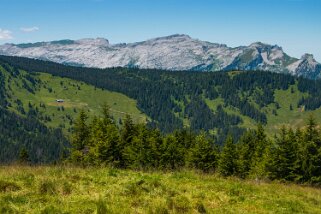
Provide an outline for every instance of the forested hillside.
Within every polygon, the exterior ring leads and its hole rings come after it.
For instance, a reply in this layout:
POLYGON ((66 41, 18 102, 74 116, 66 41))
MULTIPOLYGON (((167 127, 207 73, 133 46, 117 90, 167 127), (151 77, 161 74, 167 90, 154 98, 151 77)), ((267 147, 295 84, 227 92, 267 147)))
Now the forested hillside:
MULTIPOLYGON (((22 137, 24 132, 19 135, 13 133, 18 132, 19 128, 11 127, 1 133, 11 136, 2 139, 14 139, 8 147, 13 152, 6 152, 3 148, 4 155, 9 153, 11 157, 4 157, 3 161, 17 159, 19 152, 27 142, 35 142, 42 141, 41 134, 55 142, 66 142, 65 137, 69 138, 76 116, 82 108, 90 117, 100 115, 102 103, 108 104, 114 120, 119 127, 123 127, 123 119, 126 114, 130 115, 136 123, 147 123, 148 128, 157 128, 163 133, 171 133, 175 131, 184 129, 191 133, 207 132, 214 139, 216 144, 222 144, 229 133, 237 140, 246 129, 255 129, 258 123, 264 126, 268 137, 272 137, 285 125, 294 129, 303 126, 309 115, 313 112, 317 123, 320 123, 321 87, 320 81, 308 80, 287 75, 256 71, 248 72, 224 72, 206 73, 181 71, 173 72, 157 70, 147 70, 122 68, 100 69, 71 67, 49 62, 24 58, 0 56, 2 77, 1 104, 2 110, 18 120, 28 121, 29 127, 28 135, 32 140, 27 137, 22 137), (59 132, 53 137, 48 137, 46 133, 59 132), (55 99, 63 99, 63 103, 58 103, 55 99), (34 129, 36 123, 43 128, 34 129), (50 130, 58 128, 63 130, 64 136, 60 130, 50 130), (40 129, 46 130, 36 132, 40 129)), ((26 146, 29 153, 43 154, 40 150, 26 146)), ((63 153, 61 148, 51 154, 57 159, 63 153)), ((45 146, 51 151, 55 146, 45 146)), ((17 124, 4 122, 0 125, 9 124, 17 124)), ((46 143, 52 142, 48 139, 46 143)))
POLYGON ((321 122, 320 114, 321 96, 321 82, 299 78, 288 75, 257 71, 247 72, 218 72, 208 73, 179 71, 175 72, 156 70, 148 70, 120 68, 102 69, 71 67, 44 61, 22 58, 1 56, 2 60, 14 66, 32 72, 45 72, 57 76, 66 77, 92 84, 96 87, 122 93, 136 100, 138 108, 150 117, 149 126, 157 127, 164 132, 168 132, 185 127, 197 132, 201 130, 209 131, 217 136, 225 136, 231 132, 236 138, 247 128, 254 128, 258 122, 265 125, 268 133, 271 137, 283 125, 290 125, 294 128, 300 127, 310 114, 314 112, 317 122, 321 122))
POLYGON ((27 150, 30 156, 25 156, 24 158, 33 163, 49 163, 62 157, 66 151, 64 151, 65 147, 69 145, 67 140, 63 135, 60 129, 50 129, 38 121, 36 117, 32 113, 32 111, 24 116, 21 116, 7 109, 11 105, 8 101, 9 98, 7 92, 9 85, 7 84, 8 80, 7 72, 4 71, 4 69, 11 71, 13 75, 17 75, 17 70, 14 71, 7 67, 6 68, 0 67, 0 141, 1 145, 0 154, 0 163, 16 161, 18 158, 21 152, 27 150))
POLYGON ((146 116, 137 109, 135 100, 130 99, 122 94, 96 89, 92 86, 65 78, 54 77, 49 74, 39 73, 28 73, 15 67, 11 66, 4 62, 0 62, 0 122, 0 141, 1 145, 0 154, 0 163, 18 161, 25 151, 29 157, 23 157, 34 163, 50 163, 64 157, 68 153, 69 141, 69 137, 74 118, 82 108, 90 115, 99 114, 101 106, 104 102, 111 107, 112 115, 118 123, 121 123, 123 117, 127 114, 132 116, 135 122, 146 122, 146 116), (63 103, 58 103, 55 99, 62 99, 63 103))

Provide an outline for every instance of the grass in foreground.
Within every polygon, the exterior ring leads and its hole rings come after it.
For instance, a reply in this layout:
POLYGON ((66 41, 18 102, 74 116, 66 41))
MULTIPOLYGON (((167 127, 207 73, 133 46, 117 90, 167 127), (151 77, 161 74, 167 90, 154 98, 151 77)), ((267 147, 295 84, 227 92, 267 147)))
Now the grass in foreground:
POLYGON ((314 188, 295 185, 287 185, 276 183, 259 183, 252 181, 244 181, 233 178, 225 179, 215 175, 200 174, 192 171, 185 171, 169 173, 153 172, 139 172, 128 170, 119 170, 108 168, 89 168, 85 169, 70 167, 38 167, 16 166, 1 166, 0 171, 0 213, 288 213, 321 213, 321 190, 314 188))

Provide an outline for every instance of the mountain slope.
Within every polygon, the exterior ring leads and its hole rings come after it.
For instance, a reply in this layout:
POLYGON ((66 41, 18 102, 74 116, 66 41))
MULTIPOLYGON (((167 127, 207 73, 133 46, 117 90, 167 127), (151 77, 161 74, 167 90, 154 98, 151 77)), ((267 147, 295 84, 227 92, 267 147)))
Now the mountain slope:
POLYGON ((69 133, 76 117, 81 109, 85 109, 90 116, 101 114, 101 105, 106 104, 110 106, 110 111, 117 122, 121 122, 121 120, 127 114, 131 115, 135 122, 146 122, 147 117, 138 110, 136 106, 136 101, 122 94, 105 90, 95 88, 95 87, 84 83, 43 73, 29 73, 0 60, 0 159, 0 163, 6 163, 18 160, 20 151, 25 148, 29 154, 31 163, 50 163, 59 159, 67 152, 69 145, 69 133), (56 102, 57 99, 64 99, 63 103, 56 102))
POLYGON ((297 78, 289 75, 266 72, 201 72, 175 72, 160 70, 117 68, 101 69, 67 66, 51 62, 17 57, 0 56, 0 59, 17 68, 21 68, 31 74, 38 72, 45 72, 57 76, 85 82, 99 88, 124 94, 132 99, 136 100, 138 109, 149 117, 149 124, 160 129, 165 132, 172 132, 176 129, 189 128, 194 131, 205 130, 221 137, 230 132, 238 136, 246 129, 255 127, 258 122, 265 124, 268 133, 271 137, 282 125, 289 125, 294 128, 302 126, 307 117, 313 112, 318 122, 321 122, 321 80, 310 80, 302 78, 297 78))
POLYGON ((47 42, 43 42, 24 44, 7 44, 0 46, 0 54, 14 56, 21 56, 46 60, 65 64, 89 67, 105 68, 110 67, 127 67, 150 68, 170 70, 191 70, 208 71, 231 70, 259 70, 270 71, 280 73, 289 73, 293 75, 301 76, 314 79, 320 77, 321 65, 314 60, 312 55, 305 54, 300 60, 289 56, 279 46, 264 44, 259 42, 246 46, 231 48, 225 45, 207 42, 194 39, 186 35, 172 35, 170 36, 157 38, 135 43, 111 44, 106 39, 100 38, 94 39, 66 40, 47 42))
MULTIPOLYGON (((1 63, 0 70, 0 163, 6 163, 18 160, 19 152, 24 148, 30 155, 28 160, 32 163, 49 163, 57 160, 65 154, 65 147, 69 145, 67 140, 63 135, 60 129, 49 129, 34 116, 31 111, 27 114, 23 116, 14 112, 9 110, 11 104, 9 100, 12 99, 8 93, 11 87, 7 84, 11 78, 18 74, 18 71, 9 66, 6 66, 1 63)), ((16 103, 19 109, 21 103, 17 102, 16 103)))
POLYGON ((105 104, 109 105, 111 113, 117 122, 127 114, 131 115, 135 122, 145 122, 147 117, 136 108, 136 101, 122 94, 105 90, 95 88, 95 87, 84 83, 43 73, 31 73, 9 66, 4 63, 0 63, 5 69, 3 70, 7 76, 6 85, 8 86, 5 92, 6 95, 7 109, 21 115, 28 115, 31 111, 41 121, 49 127, 60 128, 67 130, 71 127, 76 116, 81 109, 85 109, 91 115, 96 115, 100 114, 101 106, 105 104), (57 102, 60 98, 64 102, 57 102))

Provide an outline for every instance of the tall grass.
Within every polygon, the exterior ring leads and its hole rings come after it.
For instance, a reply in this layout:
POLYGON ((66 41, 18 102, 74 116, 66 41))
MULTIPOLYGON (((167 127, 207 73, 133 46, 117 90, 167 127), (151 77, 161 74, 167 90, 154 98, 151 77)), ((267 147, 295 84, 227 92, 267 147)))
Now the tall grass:
POLYGON ((40 166, 36 167, 22 166, 1 166, 0 171, 0 213, 106 213, 185 213, 321 213, 321 190, 316 188, 300 186, 292 184, 268 183, 260 183, 249 180, 244 181, 236 178, 222 178, 215 174, 204 174, 188 170, 173 172, 146 172, 105 168, 85 168, 54 166, 40 166))

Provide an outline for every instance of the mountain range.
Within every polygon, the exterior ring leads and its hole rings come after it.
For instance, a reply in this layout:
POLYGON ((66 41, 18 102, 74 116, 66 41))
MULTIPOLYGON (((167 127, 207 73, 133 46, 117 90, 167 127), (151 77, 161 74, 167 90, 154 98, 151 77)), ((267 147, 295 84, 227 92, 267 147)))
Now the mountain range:
POLYGON ((282 47, 275 45, 271 45, 258 42, 252 44, 248 46, 241 46, 233 48, 223 44, 212 43, 191 38, 189 35, 176 34, 169 36, 156 38, 140 42, 132 43, 110 44, 108 40, 103 38, 72 40, 61 40, 57 41, 17 44, 5 44, 0 46, 0 55, 20 56, 45 60, 76 66, 104 68, 113 67, 128 67, 149 68, 171 70, 221 71, 240 70, 255 70, 270 71, 280 73, 286 73, 297 76, 313 79, 321 78, 321 64, 316 61, 311 54, 305 54, 299 59, 290 56, 283 51, 282 47))

